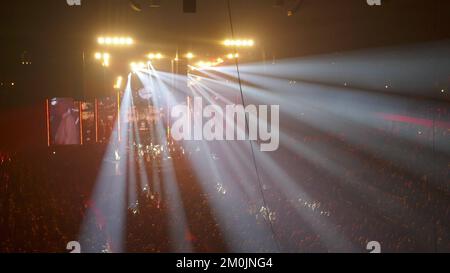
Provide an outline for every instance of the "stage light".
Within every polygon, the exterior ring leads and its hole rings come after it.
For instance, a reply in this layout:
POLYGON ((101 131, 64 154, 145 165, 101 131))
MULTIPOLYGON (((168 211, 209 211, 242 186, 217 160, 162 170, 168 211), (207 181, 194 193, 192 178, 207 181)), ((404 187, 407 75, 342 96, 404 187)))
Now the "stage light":
POLYGON ((119 76, 116 81, 115 86, 114 84, 114 89, 121 89, 123 80, 124 79, 120 76, 119 76))
POLYGON ((98 44, 104 46, 102 45, 111 46, 129 46, 134 44, 134 40, 132 38, 128 37, 123 37, 115 36, 113 37, 99 37, 97 40, 98 44))
POLYGON ((287 14, 289 17, 292 16, 300 10, 301 4, 304 2, 301 0, 295 0, 294 3, 292 3, 288 9, 287 14))
POLYGON ((196 63, 196 66, 199 68, 205 68, 210 67, 213 65, 211 64, 213 63, 209 62, 200 61, 196 63))
POLYGON ((146 64, 143 62, 132 62, 130 65, 132 71, 135 72, 136 72, 141 69, 145 69, 146 68, 146 64))
POLYGON ((129 3, 130 7, 135 11, 137 12, 141 12, 142 10, 142 8, 140 4, 133 0, 130 0, 129 3))
POLYGON ((214 61, 215 62, 211 61, 200 61, 196 63, 194 69, 202 69, 211 67, 216 66, 224 62, 225 61, 221 58, 219 58, 214 61))
POLYGON ((107 67, 109 66, 110 54, 108 53, 103 53, 103 66, 107 67))
POLYGON ((95 59, 99 61, 102 61, 102 66, 107 67, 110 65, 110 54, 105 52, 98 52, 94 54, 95 59))
POLYGON ((223 42, 223 44, 227 47, 253 47, 255 44, 254 40, 249 39, 247 40, 232 40, 228 39, 223 42))
POLYGON ((158 60, 163 58, 164 56, 160 53, 151 53, 147 55, 148 59, 152 60, 157 59, 158 59, 158 60))
POLYGON ((187 59, 192 59, 196 56, 191 52, 188 52, 185 56, 187 59))
POLYGON ((235 59, 239 58, 239 54, 238 53, 232 54, 234 53, 231 53, 227 55, 227 58, 231 60, 231 59, 235 59))

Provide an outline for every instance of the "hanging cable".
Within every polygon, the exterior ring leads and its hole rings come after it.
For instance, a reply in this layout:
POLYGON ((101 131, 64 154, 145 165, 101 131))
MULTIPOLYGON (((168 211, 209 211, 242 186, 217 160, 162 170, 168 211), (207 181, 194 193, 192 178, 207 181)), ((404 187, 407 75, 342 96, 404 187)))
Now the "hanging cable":
MULTIPOLYGON (((258 185, 262 199, 264 208, 268 209, 268 208, 262 185, 262 181, 258 167, 254 150, 253 142, 249 139, 250 146, 251 150, 252 159, 258 183, 258 185)), ((242 105, 245 110, 246 106, 242 85, 239 67, 239 58, 235 58, 235 62, 240 93, 242 105)), ((274 227, 271 220, 269 215, 266 220, 270 227, 271 232, 277 246, 278 252, 281 252, 281 247, 275 232, 274 227)), ((233 21, 232 17, 231 4, 231 0, 227 0, 228 7, 228 11, 231 30, 232 39, 235 40, 233 21)), ((249 123, 248 118, 246 113, 245 120, 246 132, 249 132, 249 123)), ((236 46, 233 53, 238 54, 236 46)))

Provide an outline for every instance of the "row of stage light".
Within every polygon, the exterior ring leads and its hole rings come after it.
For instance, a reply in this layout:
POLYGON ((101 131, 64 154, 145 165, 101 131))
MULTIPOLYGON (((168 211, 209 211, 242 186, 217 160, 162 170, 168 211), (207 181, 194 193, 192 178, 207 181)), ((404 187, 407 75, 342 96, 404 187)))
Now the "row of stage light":
MULTIPOLYGON (((117 47, 119 48, 132 46, 136 44, 133 38, 125 36, 101 36, 97 38, 97 44, 102 47, 108 48, 117 47)), ((196 70, 201 70, 220 65, 225 62, 224 59, 233 60, 239 58, 239 53, 236 52, 230 53, 215 59, 203 60, 199 60, 192 64, 188 64, 190 68, 196 70)), ((152 52, 145 55, 149 61, 135 61, 130 63, 131 72, 136 72, 137 70, 144 69, 148 66, 150 62, 165 59, 167 56, 160 52, 152 52)), ((236 48, 247 48, 255 46, 255 41, 251 39, 227 39, 222 42, 222 46, 236 48)), ((109 67, 111 63, 111 53, 104 51, 99 51, 94 53, 94 57, 96 61, 100 62, 103 67, 109 67)), ((187 52, 182 57, 189 62, 190 62, 198 57, 192 52, 187 52)), ((114 88, 119 90, 121 87, 123 78, 118 76, 114 88)), ((174 62, 179 62, 181 59, 177 52, 175 57, 170 60, 174 62)))

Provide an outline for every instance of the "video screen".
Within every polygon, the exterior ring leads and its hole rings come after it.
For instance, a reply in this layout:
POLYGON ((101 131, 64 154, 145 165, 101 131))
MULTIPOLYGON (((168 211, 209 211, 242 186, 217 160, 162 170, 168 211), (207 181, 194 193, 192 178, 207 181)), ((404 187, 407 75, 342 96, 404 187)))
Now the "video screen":
POLYGON ((81 145, 80 132, 80 103, 75 101, 70 98, 54 98, 50 100, 49 112, 50 126, 50 140, 51 145, 81 145))
POLYGON ((118 110, 117 99, 114 97, 107 97, 98 99, 98 118, 97 122, 98 132, 98 141, 101 143, 107 143, 112 135, 114 130, 117 130, 117 122, 118 110))
POLYGON ((97 106, 95 102, 82 102, 81 105, 82 112, 81 116, 82 126, 82 135, 83 143, 81 144, 95 144, 97 141, 97 135, 98 133, 96 113, 97 106))

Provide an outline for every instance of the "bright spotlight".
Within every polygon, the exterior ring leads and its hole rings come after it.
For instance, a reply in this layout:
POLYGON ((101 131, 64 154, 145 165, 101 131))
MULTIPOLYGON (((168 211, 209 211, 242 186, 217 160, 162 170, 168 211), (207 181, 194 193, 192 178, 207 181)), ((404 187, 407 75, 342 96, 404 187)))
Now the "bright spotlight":
POLYGON ((207 68, 212 66, 212 64, 213 63, 209 62, 200 61, 196 63, 196 66, 199 68, 207 68))
POLYGON ((195 69, 204 69, 216 66, 221 64, 225 61, 221 58, 219 58, 214 61, 200 61, 195 64, 195 69))
POLYGON ((233 53, 235 54, 231 53, 227 55, 227 58, 231 60, 231 59, 235 59, 239 58, 239 54, 237 53, 233 53))
POLYGON ((146 68, 146 64, 143 62, 132 62, 130 65, 131 70, 134 72, 136 72, 141 69, 145 69, 146 68))
POLYGON ((95 59, 102 62, 102 66, 107 67, 110 65, 110 54, 105 52, 96 52, 94 55, 95 59))
POLYGON ((151 53, 147 55, 148 59, 152 60, 157 59, 158 59, 158 60, 163 58, 164 56, 160 53, 151 53))
POLYGON ((116 81, 115 86, 114 84, 114 89, 121 89, 123 80, 124 79, 120 76, 119 76, 116 81))
POLYGON ((228 39, 223 42, 223 44, 224 46, 229 47, 253 47, 255 44, 254 40, 249 39, 245 40, 232 40, 228 39))
POLYGON ((97 41, 99 45, 114 46, 127 46, 134 44, 134 42, 132 38, 128 37, 123 37, 115 36, 113 37, 99 37, 97 41))
POLYGON ((188 59, 192 59, 196 56, 191 52, 188 53, 184 56, 188 59))
POLYGON ((108 67, 110 63, 109 60, 110 62, 110 54, 108 53, 103 53, 103 66, 108 67))

